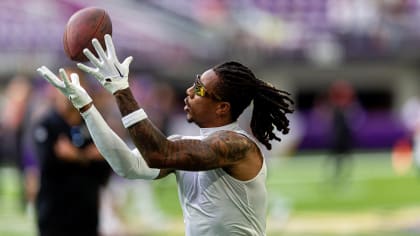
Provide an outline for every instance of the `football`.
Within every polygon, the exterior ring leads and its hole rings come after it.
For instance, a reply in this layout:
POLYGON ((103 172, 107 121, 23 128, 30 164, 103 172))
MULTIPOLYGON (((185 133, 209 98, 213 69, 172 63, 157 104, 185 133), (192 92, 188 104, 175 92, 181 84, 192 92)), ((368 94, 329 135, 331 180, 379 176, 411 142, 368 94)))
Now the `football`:
POLYGON ((64 30, 63 41, 64 50, 68 58, 74 61, 80 62, 84 62, 89 59, 83 54, 83 49, 88 48, 96 57, 97 55, 92 44, 92 39, 97 37, 103 48, 105 48, 104 35, 108 34, 112 35, 112 23, 109 14, 103 9, 95 7, 87 7, 89 8, 84 8, 74 13, 69 19, 64 30))

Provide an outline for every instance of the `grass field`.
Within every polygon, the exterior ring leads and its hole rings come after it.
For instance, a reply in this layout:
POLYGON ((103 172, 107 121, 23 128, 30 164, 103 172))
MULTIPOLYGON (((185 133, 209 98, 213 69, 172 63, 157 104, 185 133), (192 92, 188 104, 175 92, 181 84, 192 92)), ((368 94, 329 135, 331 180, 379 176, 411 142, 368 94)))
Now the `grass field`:
MULTIPOLYGON (((420 235, 420 180, 415 169, 411 167, 405 174, 398 174, 393 170, 390 155, 387 151, 379 153, 360 153, 355 155, 351 167, 351 173, 345 180, 335 182, 327 176, 330 170, 323 154, 300 154, 296 156, 287 158, 273 158, 268 161, 269 174, 267 183, 269 194, 269 213, 267 225, 267 235, 294 236, 331 236, 335 235, 356 236, 403 236, 420 235)), ((19 210, 16 173, 13 169, 3 169, 1 173, 0 186, 0 236, 30 236, 35 235, 33 216, 19 210)), ((181 212, 178 203, 175 180, 171 177, 154 182, 153 186, 159 205, 163 209, 170 222, 166 230, 149 232, 134 219, 129 220, 129 227, 134 229, 135 235, 183 235, 183 228, 181 212)))

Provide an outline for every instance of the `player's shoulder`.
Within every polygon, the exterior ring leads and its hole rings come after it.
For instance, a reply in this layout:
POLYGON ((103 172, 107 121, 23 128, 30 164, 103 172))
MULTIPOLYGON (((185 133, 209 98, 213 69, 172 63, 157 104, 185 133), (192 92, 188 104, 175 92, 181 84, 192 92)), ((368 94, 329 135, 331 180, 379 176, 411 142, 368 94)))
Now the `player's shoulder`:
POLYGON ((234 150, 238 150, 256 152, 261 152, 261 147, 255 137, 243 130, 237 130, 233 131, 227 130, 222 130, 224 131, 219 131, 214 133, 215 137, 214 135, 212 142, 215 143, 222 143, 227 145, 222 145, 222 146, 230 148, 234 150), (215 141, 219 139, 219 142, 215 141))
POLYGON ((232 145, 244 145, 248 146, 249 145, 254 144, 254 141, 249 138, 245 133, 237 131, 225 130, 221 130, 213 133, 214 134, 209 135, 208 140, 217 141, 232 145))

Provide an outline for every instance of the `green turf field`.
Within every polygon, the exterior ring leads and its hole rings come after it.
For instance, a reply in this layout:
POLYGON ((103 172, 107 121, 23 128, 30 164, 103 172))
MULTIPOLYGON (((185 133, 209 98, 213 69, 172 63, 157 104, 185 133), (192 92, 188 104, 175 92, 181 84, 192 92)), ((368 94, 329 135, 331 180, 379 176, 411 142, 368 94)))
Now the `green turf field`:
MULTIPOLYGON (((267 235, 302 236, 328 236, 332 235, 361 236, 387 236, 396 235, 401 236, 420 235, 420 180, 414 168, 403 174, 396 174, 392 167, 389 152, 365 153, 355 155, 351 167, 351 172, 348 178, 338 181, 333 181, 329 178, 330 168, 323 154, 301 154, 297 156, 286 158, 273 158, 268 161, 269 174, 267 183, 270 201, 267 228, 267 235)), ((16 172, 12 169, 3 168, 1 172, 0 187, 0 236, 28 236, 35 235, 32 215, 19 210, 16 172)), ((183 235, 183 227, 174 178, 172 177, 153 182, 153 186, 160 205, 171 222, 168 231, 141 233, 145 230, 138 229, 136 235, 183 235)), ((138 226, 133 218, 130 225, 135 233, 138 226)))

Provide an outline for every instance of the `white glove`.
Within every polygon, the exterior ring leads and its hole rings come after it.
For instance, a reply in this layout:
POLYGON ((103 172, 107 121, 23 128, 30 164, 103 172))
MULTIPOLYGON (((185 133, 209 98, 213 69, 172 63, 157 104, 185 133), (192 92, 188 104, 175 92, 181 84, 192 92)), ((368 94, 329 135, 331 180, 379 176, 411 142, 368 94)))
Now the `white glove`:
POLYGON ((80 109, 93 101, 86 91, 80 84, 78 75, 75 73, 71 73, 71 82, 69 79, 65 70, 62 68, 59 69, 59 73, 62 80, 61 80, 45 66, 41 66, 41 67, 37 69, 37 72, 52 85, 60 90, 72 103, 75 108, 80 109))
POLYGON ((86 48, 82 51, 90 61, 97 68, 89 67, 79 62, 77 65, 81 70, 93 75, 107 90, 113 94, 117 91, 122 90, 129 87, 128 81, 129 67, 133 57, 127 57, 121 65, 116 55, 115 49, 112 40, 112 38, 108 33, 105 37, 105 42, 107 51, 105 52, 98 40, 96 38, 91 41, 97 53, 98 57, 97 59, 90 50, 86 48))

